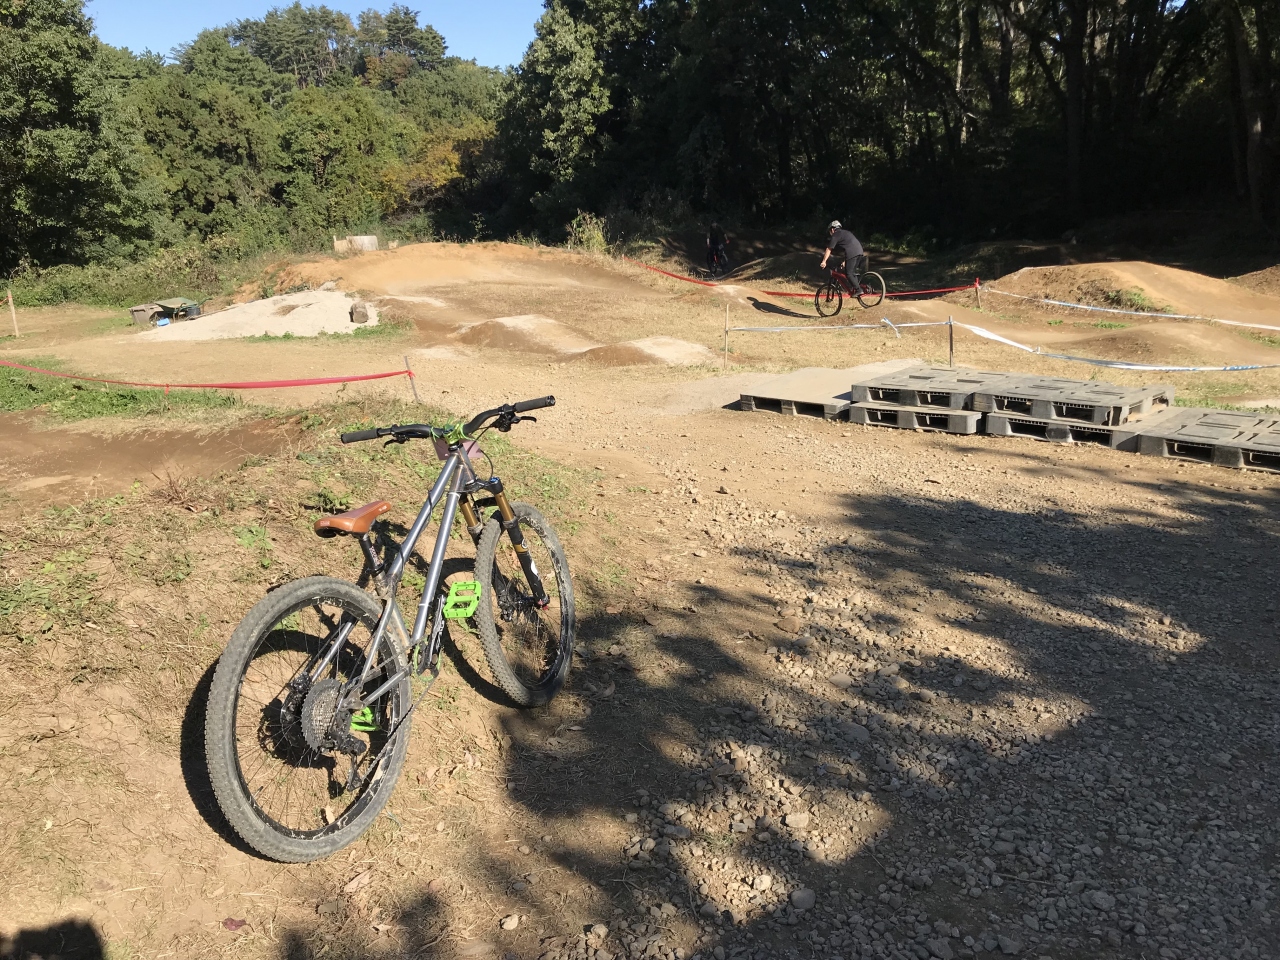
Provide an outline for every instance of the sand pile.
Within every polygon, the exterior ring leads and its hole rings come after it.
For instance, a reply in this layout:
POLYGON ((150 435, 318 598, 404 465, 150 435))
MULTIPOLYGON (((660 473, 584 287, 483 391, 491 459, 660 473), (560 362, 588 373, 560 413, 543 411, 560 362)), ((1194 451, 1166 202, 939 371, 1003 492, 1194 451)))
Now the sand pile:
POLYGON ((369 307, 370 318, 367 324, 357 325, 350 320, 350 311, 355 299, 339 291, 315 290, 273 297, 238 305, 188 321, 175 323, 140 333, 138 339, 167 342, 178 341, 200 341, 269 335, 276 336, 312 337, 321 334, 351 333, 363 326, 375 326, 378 322, 375 308, 369 307))

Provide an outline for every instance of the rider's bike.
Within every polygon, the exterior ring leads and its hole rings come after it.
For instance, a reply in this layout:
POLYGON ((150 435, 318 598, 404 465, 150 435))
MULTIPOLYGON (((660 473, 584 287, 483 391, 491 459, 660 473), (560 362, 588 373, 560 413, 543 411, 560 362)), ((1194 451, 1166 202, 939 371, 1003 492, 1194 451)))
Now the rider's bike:
POLYGON ((478 478, 472 459, 484 455, 475 442, 490 426, 505 432, 518 422, 536 420, 521 414, 555 404, 552 396, 486 410, 464 426, 397 425, 342 434, 344 444, 387 437, 388 443, 431 440, 444 466, 402 543, 379 553, 369 532, 378 517, 392 508, 383 500, 316 521, 315 532, 323 537, 350 535, 358 540, 376 597, 352 582, 323 576, 308 577, 274 589, 245 616, 223 652, 210 688, 204 743, 212 784, 222 811, 239 836, 263 855, 285 862, 306 862, 332 854, 361 836, 388 802, 406 758, 411 715, 437 675, 447 620, 462 620, 477 632, 493 676, 515 704, 543 705, 561 689, 569 670, 575 630, 574 593, 563 548, 550 524, 534 506, 508 500, 499 477, 478 478), (443 514, 411 631, 396 600, 407 563, 435 508, 443 501, 443 514), (456 515, 460 514, 475 545, 474 579, 445 583, 446 550, 456 515), (426 688, 413 699, 411 680, 429 672, 426 688))
POLYGON ((850 277, 845 273, 832 268, 829 280, 819 286, 815 294, 815 309, 821 317, 831 317, 839 314, 845 295, 855 297, 863 307, 868 308, 879 305, 885 297, 885 281, 877 272, 865 271, 866 257, 859 257, 853 266, 854 278, 850 277))
POLYGON ((707 257, 707 268, 708 274, 712 277, 718 277, 724 275, 728 270, 728 264, 726 250, 722 247, 712 246, 708 248, 707 257))

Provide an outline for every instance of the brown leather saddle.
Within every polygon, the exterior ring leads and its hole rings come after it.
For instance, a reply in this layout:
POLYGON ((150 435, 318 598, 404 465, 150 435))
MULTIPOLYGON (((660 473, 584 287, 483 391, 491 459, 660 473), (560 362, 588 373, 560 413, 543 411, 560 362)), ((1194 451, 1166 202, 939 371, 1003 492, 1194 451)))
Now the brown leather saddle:
POLYGON ((368 533, 373 523, 377 518, 391 509, 392 504, 384 500, 378 500, 336 515, 323 517, 315 522, 314 530, 317 535, 328 538, 344 534, 364 535, 368 533))

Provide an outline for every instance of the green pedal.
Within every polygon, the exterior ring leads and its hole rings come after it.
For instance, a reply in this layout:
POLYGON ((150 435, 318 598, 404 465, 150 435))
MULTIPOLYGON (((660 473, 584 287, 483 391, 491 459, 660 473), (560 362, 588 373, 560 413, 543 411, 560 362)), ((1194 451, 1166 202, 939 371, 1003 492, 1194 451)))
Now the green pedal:
POLYGON ((478 581, 461 581, 451 584, 444 606, 444 616, 448 619, 465 619, 473 616, 479 604, 482 586, 478 581))

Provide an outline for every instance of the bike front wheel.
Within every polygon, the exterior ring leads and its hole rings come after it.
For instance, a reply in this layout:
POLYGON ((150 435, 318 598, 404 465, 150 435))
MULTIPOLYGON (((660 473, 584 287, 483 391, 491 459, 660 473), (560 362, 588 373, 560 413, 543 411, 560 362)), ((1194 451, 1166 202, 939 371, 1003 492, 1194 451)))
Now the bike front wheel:
POLYGON ((865 308, 876 307, 884 300, 886 287, 884 279, 878 273, 868 272, 861 275, 858 286, 858 301, 865 308))
POLYGON ((347 689, 361 675, 382 610, 381 602, 352 583, 327 577, 310 577, 278 588, 253 607, 234 632, 219 662, 210 690, 206 716, 205 747, 211 781, 220 807, 233 829, 260 854, 284 862, 307 862, 327 856, 353 842, 371 825, 389 800, 407 753, 410 691, 403 655, 391 637, 382 637, 360 690, 368 698, 393 681, 378 698, 354 714, 340 707, 347 689))
POLYGON ((576 625, 573 588, 564 551, 553 528, 537 509, 524 503, 511 503, 512 510, 522 536, 529 563, 529 572, 497 516, 487 522, 477 548, 476 577, 483 587, 475 618, 485 656, 495 680, 518 706, 535 706, 547 703, 564 685, 570 666, 576 625), (530 574, 542 583, 546 602, 540 602, 530 574))
POLYGON ((833 281, 829 281, 818 288, 815 294, 814 302, 817 313, 823 317, 833 317, 839 313, 842 306, 843 292, 839 284, 833 281))

